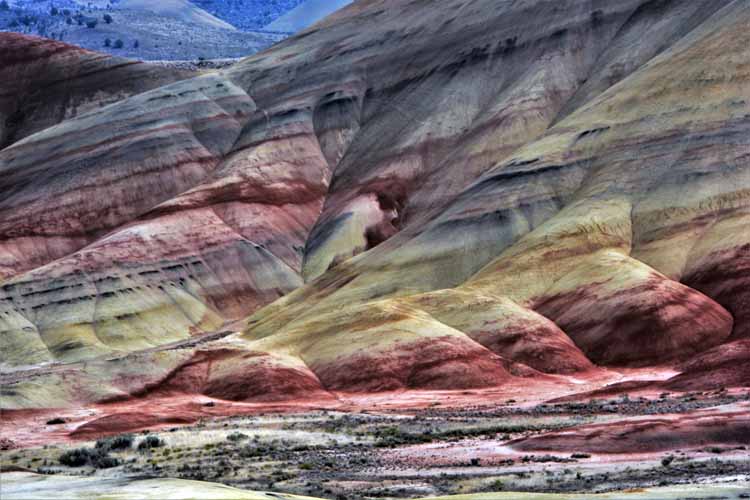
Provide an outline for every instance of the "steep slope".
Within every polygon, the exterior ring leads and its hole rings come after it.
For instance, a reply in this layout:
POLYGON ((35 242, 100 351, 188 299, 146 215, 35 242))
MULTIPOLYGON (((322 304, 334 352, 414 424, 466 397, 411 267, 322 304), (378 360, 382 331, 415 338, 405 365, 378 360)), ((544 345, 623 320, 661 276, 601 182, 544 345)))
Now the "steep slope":
MULTIPOLYGON (((540 41, 503 40, 498 71, 524 76, 515 92, 512 85, 490 100, 495 108, 476 105, 477 115, 466 117, 467 107, 457 96, 473 97, 488 90, 486 80, 471 78, 454 85, 468 69, 446 76, 437 71, 409 79, 408 91, 386 102, 390 123, 410 124, 401 129, 381 126, 368 135, 362 127, 336 170, 325 208, 308 242, 304 272, 307 279, 323 276, 254 316, 247 330, 248 339, 276 336, 302 322, 355 303, 456 286, 465 293, 486 295, 536 312, 555 322, 593 362, 613 365, 645 365, 681 358, 744 334, 743 316, 747 276, 741 263, 746 253, 748 187, 746 130, 748 105, 740 96, 747 77, 742 51, 742 23, 748 19, 747 7, 735 2, 717 12, 718 4, 644 3, 629 9, 618 19, 616 13, 588 12, 584 33, 554 24, 552 12, 526 18, 545 18, 546 28, 520 30, 523 34, 552 32, 551 54, 528 57, 528 50, 540 50, 540 41), (692 276, 716 254, 733 256, 730 282, 724 275, 711 275, 736 293, 705 295, 691 288, 692 276), (586 76, 617 59, 633 73, 613 76, 604 92, 584 99, 586 76), (581 56, 580 48, 593 29, 611 37, 606 54, 581 56), (440 101, 426 89, 450 95, 443 122, 419 103, 440 101), (574 114, 566 110, 566 97, 583 102, 574 114), (515 54, 525 69, 507 70, 515 54), (640 51, 629 50, 626 41, 640 38, 640 51), (385 240, 370 251, 340 265, 336 264, 385 240), (652 41, 648 35, 656 22, 663 27, 652 41), (567 82, 559 82, 565 68, 572 72, 567 82)), ((464 51, 463 65, 478 59, 483 72, 490 68, 493 51, 464 51)), ((368 120, 368 128, 378 126, 381 113, 368 120)), ((457 308, 470 308, 470 300, 457 299, 457 308)), ((451 60, 441 51, 441 61, 450 67, 451 60)))
MULTIPOLYGON (((750 67, 747 1, 628 0, 609 2, 525 0, 520 2, 371 0, 357 2, 296 37, 221 72, 167 86, 71 120, 22 140, 0 152, 0 244, 5 281, 0 289, 0 335, 6 366, 18 372, 5 378, 5 405, 16 408, 171 394, 201 394, 242 401, 331 397, 331 393, 416 389, 472 389, 577 376, 595 379, 607 368, 667 365, 689 372, 685 359, 747 337, 750 232, 749 107, 746 96, 750 67), (237 334, 204 341, 192 338, 254 313, 237 334), (81 361, 60 371, 19 371, 26 364, 81 361)), ((745 358, 739 355, 725 369, 730 377, 745 358)))
POLYGON ((194 76, 192 72, 155 66, 93 52, 60 42, 14 33, 0 33, 0 121, 0 149, 35 133, 65 120, 139 93, 194 76))
POLYGON ((225 318, 238 318, 300 285, 300 250, 324 196, 327 167, 311 134, 298 127, 290 138, 285 122, 260 122, 261 130, 253 132, 255 104, 243 90, 219 75, 211 75, 155 90, 72 120, 13 145, 2 152, 3 185, 11 195, 1 201, 4 268, 18 271, 38 267, 3 284, 4 342, 9 353, 27 354, 32 335, 57 359, 79 359, 116 349, 129 351, 166 343, 221 326, 225 318), (265 148, 248 147, 238 138, 244 129, 248 143, 258 134, 271 135, 265 148), (55 157, 45 157, 46 147, 56 150, 55 157), (48 200, 54 199, 58 205, 51 210, 48 200))

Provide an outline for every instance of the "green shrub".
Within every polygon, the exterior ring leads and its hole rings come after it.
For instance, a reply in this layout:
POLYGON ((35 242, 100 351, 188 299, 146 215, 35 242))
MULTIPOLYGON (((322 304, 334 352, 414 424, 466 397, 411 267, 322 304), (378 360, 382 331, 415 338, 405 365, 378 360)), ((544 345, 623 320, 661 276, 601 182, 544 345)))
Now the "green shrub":
POLYGON ((152 435, 147 436, 139 443, 138 448, 140 450, 147 450, 164 446, 165 442, 156 436, 152 435))
POLYGON ((490 486, 490 491, 501 491, 506 487, 501 479, 496 479, 498 480, 493 481, 490 486))
POLYGON ((108 455, 108 451, 103 449, 79 448, 65 452, 60 456, 59 461, 62 465, 73 467, 80 467, 86 465, 90 465, 96 468, 104 469, 119 466, 121 462, 117 459, 108 455))
POLYGON ((96 442, 96 449, 113 450, 119 450, 128 449, 132 447, 134 440, 134 436, 131 434, 124 434, 102 439, 101 439, 96 442))
POLYGON ((96 455, 92 461, 92 465, 96 468, 103 469, 115 467, 119 466, 121 462, 119 459, 110 456, 105 453, 105 454, 96 455))
POLYGON ((245 439, 248 439, 248 436, 240 432, 233 432, 227 436, 227 440, 231 441, 232 442, 236 442, 241 441, 245 439))
POLYGON ((89 463, 91 456, 91 450, 87 448, 80 448, 67 451, 60 456, 59 461, 62 465, 73 467, 80 467, 89 463))

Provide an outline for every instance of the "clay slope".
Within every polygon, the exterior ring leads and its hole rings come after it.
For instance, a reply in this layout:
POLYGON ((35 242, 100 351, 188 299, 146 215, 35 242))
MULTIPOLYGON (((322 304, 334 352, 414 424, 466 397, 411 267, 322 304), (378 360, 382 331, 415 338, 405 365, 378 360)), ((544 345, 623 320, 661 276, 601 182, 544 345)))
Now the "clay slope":
POLYGON ((14 33, 0 33, 0 125, 0 149, 37 132, 78 115, 142 92, 193 76, 189 71, 166 68, 97 53, 52 40, 14 33))
POLYGON ((239 400, 298 398, 313 394, 404 389, 458 389, 500 386, 513 379, 592 375, 602 368, 636 367, 678 363, 749 335, 750 259, 749 80, 750 5, 735 0, 625 0, 598 5, 576 0, 497 2, 362 0, 299 35, 224 71, 153 90, 32 135, 0 151, 0 265, 6 279, 0 290, 0 335, 6 366, 99 359, 26 379, 21 371, 10 379, 9 407, 39 406, 45 399, 38 388, 52 386, 58 404, 179 391, 239 400), (197 345, 188 339, 254 313, 239 334, 197 345), (94 379, 100 384, 81 395, 71 387, 88 387, 94 379))
MULTIPOLYGON (((457 328, 495 352, 547 372, 559 371, 554 358, 575 359, 580 351, 593 363, 606 366, 639 366, 669 363, 746 335, 747 274, 742 263, 748 252, 748 146, 743 136, 748 126, 747 102, 740 96, 749 76, 741 44, 743 23, 750 15, 747 7, 734 1, 723 6, 644 1, 618 18, 615 12, 587 12, 585 29, 551 23, 521 32, 539 35, 550 29, 552 53, 528 55, 544 46, 539 40, 505 40, 502 49, 465 51, 459 70, 423 74, 405 93, 383 105, 403 117, 389 122, 413 125, 396 130, 384 125, 366 139, 361 129, 336 171, 324 210, 308 242, 304 271, 311 283, 255 315, 246 328, 246 339, 273 338, 348 305, 391 297, 408 304, 418 294, 456 286, 453 298, 439 304, 440 322, 451 324, 459 313, 471 321, 457 328), (536 341, 538 364, 496 341, 518 330, 523 338, 532 339, 539 321, 527 319, 531 311, 564 334, 555 349, 536 341), (471 115, 465 101, 488 91, 489 81, 469 76, 472 60, 485 75, 498 57, 498 80, 518 75, 525 77, 502 87, 471 115), (496 302, 491 322, 482 321, 473 302, 480 297, 496 302), (449 104, 435 110, 436 95, 418 95, 431 79, 449 104), (599 29, 608 47, 589 55, 583 50, 599 29), (394 130, 384 148, 358 147, 368 141, 380 140, 394 130), (718 265, 733 270, 721 274, 708 271, 718 265), (518 53, 518 70, 510 65, 518 53)), ((381 116, 376 114, 368 124, 374 128, 381 116)), ((555 16, 545 11, 546 22, 555 16)))

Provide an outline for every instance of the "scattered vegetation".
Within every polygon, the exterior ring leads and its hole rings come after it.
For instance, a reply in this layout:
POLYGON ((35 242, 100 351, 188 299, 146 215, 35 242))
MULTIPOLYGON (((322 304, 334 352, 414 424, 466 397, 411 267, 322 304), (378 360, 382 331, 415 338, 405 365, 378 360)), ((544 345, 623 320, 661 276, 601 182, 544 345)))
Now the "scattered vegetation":
POLYGON ((103 469, 115 467, 120 465, 120 460, 109 455, 107 450, 99 448, 77 448, 63 453, 59 458, 59 462, 63 465, 71 467, 80 467, 88 465, 98 469, 103 469))
POLYGON ((98 440, 95 445, 97 449, 110 450, 121 450, 130 449, 134 442, 134 436, 131 434, 123 434, 121 435, 115 436, 98 440))
POLYGON ((241 441, 245 439, 249 439, 247 435, 240 432, 233 432, 227 436, 227 440, 232 442, 236 442, 241 441))
POLYGON ((153 435, 148 435, 140 442, 137 449, 143 451, 161 447, 165 445, 164 441, 157 437, 153 435))
POLYGON ((632 396, 625 404, 620 397, 597 401, 539 405, 535 407, 509 407, 504 404, 469 409, 427 408, 412 416, 384 414, 321 412, 290 418, 275 415, 203 421, 188 428, 177 428, 140 435, 123 434, 99 439, 92 448, 71 449, 62 454, 54 445, 44 449, 8 449, 0 454, 5 464, 46 473, 61 472, 57 464, 80 468, 66 473, 93 474, 92 470, 120 466, 116 473, 213 481, 241 485, 246 489, 291 491, 316 497, 361 500, 365 498, 410 498, 422 495, 425 481, 434 493, 442 495, 516 490, 564 493, 585 490, 608 490, 621 484, 645 487, 750 473, 750 461, 740 458, 744 447, 715 444, 638 459, 636 467, 605 468, 588 453, 578 452, 558 456, 545 454, 501 457, 479 454, 449 454, 446 462, 432 465, 419 462, 419 450, 398 452, 383 449, 433 442, 456 450, 483 440, 502 442, 519 437, 611 418, 611 408, 632 414, 652 414, 720 403, 731 398, 726 394, 684 403, 681 396, 648 401, 632 396), (415 487, 407 482, 396 487, 383 485, 384 472, 404 467, 428 467, 438 471, 415 487), (487 477, 488 468, 512 468, 494 477, 487 477), (463 468, 461 480, 447 472, 448 468, 463 468), (358 487, 341 486, 357 476, 358 487), (169 435, 169 446, 161 440, 169 435))

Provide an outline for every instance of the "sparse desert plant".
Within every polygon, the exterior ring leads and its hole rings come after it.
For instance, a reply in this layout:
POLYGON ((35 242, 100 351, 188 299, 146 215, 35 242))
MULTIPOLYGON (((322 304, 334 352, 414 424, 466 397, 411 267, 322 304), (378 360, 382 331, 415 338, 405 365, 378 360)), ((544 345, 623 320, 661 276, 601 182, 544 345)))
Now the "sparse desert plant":
POLYGON ((1 2, 0 0, 0 11, 7 11, 11 8, 6 0, 2 0, 1 2))
POLYGON ((240 432, 233 432, 227 436, 227 440, 234 442, 243 441, 241 440, 249 439, 247 435, 240 432))
POLYGON ((153 435, 148 435, 139 443, 138 448, 140 450, 147 450, 164 446, 164 441, 157 437, 153 435))
POLYGON ((89 465, 101 469, 119 466, 121 462, 117 459, 108 455, 108 451, 103 449, 81 448, 66 451, 60 456, 59 461, 62 465, 66 465, 72 467, 81 467, 85 465, 89 465))
POLYGON ((134 441, 134 436, 131 434, 123 434, 98 440, 96 443, 96 449, 115 450, 122 450, 131 448, 134 441))
POLYGON ((124 46, 124 42, 120 39, 119 39, 114 42, 114 48, 117 49, 122 49, 124 46))
POLYGON ((120 465, 120 460, 114 457, 109 456, 109 455, 105 453, 103 454, 98 454, 93 457, 92 464, 95 468, 102 469, 116 467, 120 465))
POLYGON ((94 19, 90 19, 85 22, 87 28, 92 29, 96 28, 96 27, 98 24, 98 20, 94 19))
POLYGON ((59 461, 61 464, 71 467, 80 467, 86 465, 89 461, 91 453, 91 450, 87 448, 78 448, 80 449, 75 449, 65 452, 60 456, 59 461))
POLYGON ((104 22, 107 24, 111 24, 113 21, 113 19, 111 15, 109 14, 105 14, 103 17, 104 22))
POLYGON ((111 45, 111 40, 108 38, 106 38, 104 42, 104 46, 106 47, 110 47, 111 45))

